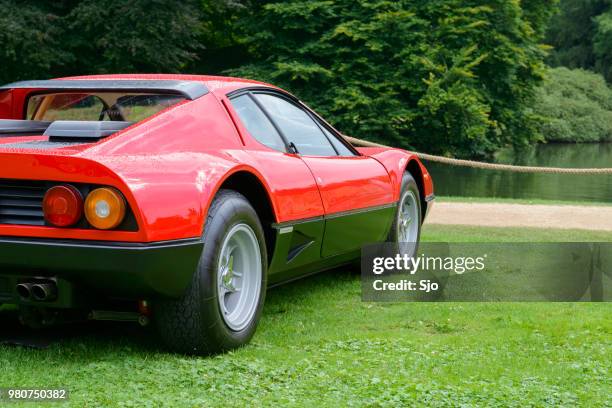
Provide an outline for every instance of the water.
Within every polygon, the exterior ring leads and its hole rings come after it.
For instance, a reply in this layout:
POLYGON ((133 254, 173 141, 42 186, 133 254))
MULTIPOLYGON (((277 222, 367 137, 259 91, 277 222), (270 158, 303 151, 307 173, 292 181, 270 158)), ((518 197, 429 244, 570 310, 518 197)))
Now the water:
MULTIPOLYGON (((539 199, 571 201, 612 202, 612 175, 570 175, 548 174, 527 174, 502 171, 486 170, 447 165, 424 161, 433 177, 436 196, 492 197, 524 199, 539 199)), ((495 160, 500 163, 535 166, 577 168, 612 168, 612 142, 595 144, 551 144, 539 145, 519 155, 509 150, 501 151, 495 160)))

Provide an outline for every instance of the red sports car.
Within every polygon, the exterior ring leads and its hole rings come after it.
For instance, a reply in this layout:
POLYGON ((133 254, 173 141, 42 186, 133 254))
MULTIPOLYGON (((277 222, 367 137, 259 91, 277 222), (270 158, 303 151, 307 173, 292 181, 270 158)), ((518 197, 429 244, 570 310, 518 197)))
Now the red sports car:
POLYGON ((211 353, 235 348, 248 342, 258 325, 267 287, 354 261, 359 257, 361 245, 374 242, 418 242, 421 225, 434 197, 431 177, 415 155, 403 150, 382 148, 354 148, 331 125, 289 93, 271 85, 237 78, 181 75, 106 75, 11 83, 0 88, 0 303, 19 305, 23 322, 35 326, 48 325, 66 316, 82 316, 94 319, 153 321, 165 342, 175 350, 190 353, 211 353))

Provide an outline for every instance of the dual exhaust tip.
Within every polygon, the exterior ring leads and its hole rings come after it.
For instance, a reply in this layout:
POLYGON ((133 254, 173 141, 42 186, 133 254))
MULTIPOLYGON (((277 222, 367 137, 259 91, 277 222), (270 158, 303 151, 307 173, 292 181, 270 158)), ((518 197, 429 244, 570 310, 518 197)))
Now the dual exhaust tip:
POLYGON ((45 282, 43 283, 20 283, 16 285, 16 290, 19 296, 24 300, 33 300, 43 302, 47 302, 52 301, 57 299, 57 286, 55 282, 45 282))

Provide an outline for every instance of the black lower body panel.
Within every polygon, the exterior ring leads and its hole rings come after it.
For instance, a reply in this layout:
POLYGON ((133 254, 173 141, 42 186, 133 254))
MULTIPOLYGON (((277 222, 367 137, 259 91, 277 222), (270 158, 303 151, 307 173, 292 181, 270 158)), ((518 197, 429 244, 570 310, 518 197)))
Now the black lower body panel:
POLYGON ((393 204, 331 215, 326 217, 325 232, 321 253, 323 258, 342 254, 354 250, 359 249, 364 245, 376 242, 384 242, 388 234, 397 208, 394 202, 393 204))
POLYGON ((274 250, 269 272, 269 284, 275 285, 317 272, 346 264, 359 258, 362 245, 377 242, 384 242, 388 236, 397 208, 396 202, 391 204, 372 207, 279 224, 274 225, 276 233, 274 250))
POLYGON ((15 290, 16 284, 30 278, 49 278, 68 283, 76 288, 112 296, 141 299, 158 296, 180 297, 191 281, 192 276, 197 267, 202 252, 203 244, 202 239, 191 239, 145 244, 94 242, 64 240, 32 239, 0 237, 0 303, 19 303, 19 298, 15 290))

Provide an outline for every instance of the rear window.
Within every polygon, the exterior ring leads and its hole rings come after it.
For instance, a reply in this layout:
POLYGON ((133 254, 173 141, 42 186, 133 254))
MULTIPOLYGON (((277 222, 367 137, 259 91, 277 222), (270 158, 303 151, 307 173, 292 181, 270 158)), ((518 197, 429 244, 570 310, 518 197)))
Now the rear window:
POLYGON ((48 93, 31 96, 28 100, 26 110, 27 119, 45 121, 68 120, 93 121, 119 121, 138 122, 186 99, 182 96, 163 94, 129 93, 112 92, 78 93, 48 93))

